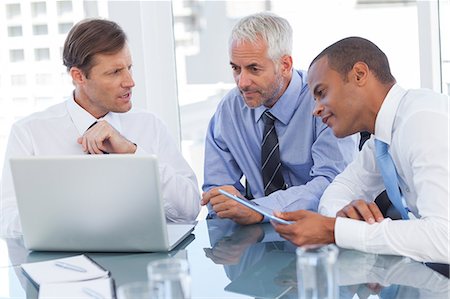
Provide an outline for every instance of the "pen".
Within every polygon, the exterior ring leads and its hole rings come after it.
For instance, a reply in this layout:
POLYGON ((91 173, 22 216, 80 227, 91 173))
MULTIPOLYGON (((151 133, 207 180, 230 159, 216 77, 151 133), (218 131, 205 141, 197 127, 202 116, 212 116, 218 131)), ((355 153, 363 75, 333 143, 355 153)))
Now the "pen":
POLYGON ((81 267, 64 262, 58 261, 56 263, 55 261, 55 266, 61 267, 62 268, 71 270, 79 272, 87 272, 87 270, 81 267))
POLYGON ((82 290, 85 294, 93 298, 98 299, 104 299, 104 297, 99 293, 95 291, 90 288, 84 287, 82 290))

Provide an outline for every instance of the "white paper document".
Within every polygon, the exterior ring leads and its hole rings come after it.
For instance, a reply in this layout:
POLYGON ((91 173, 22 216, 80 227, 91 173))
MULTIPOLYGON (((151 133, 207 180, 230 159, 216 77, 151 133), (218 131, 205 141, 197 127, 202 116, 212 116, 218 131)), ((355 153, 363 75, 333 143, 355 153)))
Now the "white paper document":
POLYGON ((83 281, 101 278, 107 278, 110 272, 104 269, 88 257, 85 255, 78 255, 76 256, 54 260, 23 264, 21 266, 22 268, 34 283, 40 286, 47 283, 53 283, 72 282, 83 281))
POLYGON ((39 292, 39 299, 73 298, 82 299, 80 298, 95 299, 109 299, 114 298, 114 290, 113 292, 114 287, 111 278, 103 278, 101 279, 97 279, 86 281, 77 282, 61 283, 50 283, 41 285, 39 292))

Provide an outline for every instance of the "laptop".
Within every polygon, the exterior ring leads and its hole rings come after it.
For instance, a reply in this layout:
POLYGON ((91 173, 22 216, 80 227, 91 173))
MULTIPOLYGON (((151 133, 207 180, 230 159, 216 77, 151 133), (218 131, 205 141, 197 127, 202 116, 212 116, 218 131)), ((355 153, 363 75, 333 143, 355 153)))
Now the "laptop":
POLYGON ((159 180, 158 162, 155 156, 115 155, 47 156, 37 156, 18 158, 11 158, 10 162, 25 246, 28 250, 57 251, 125 252, 145 252, 170 251, 193 231, 195 224, 176 224, 166 223, 164 207, 159 180))

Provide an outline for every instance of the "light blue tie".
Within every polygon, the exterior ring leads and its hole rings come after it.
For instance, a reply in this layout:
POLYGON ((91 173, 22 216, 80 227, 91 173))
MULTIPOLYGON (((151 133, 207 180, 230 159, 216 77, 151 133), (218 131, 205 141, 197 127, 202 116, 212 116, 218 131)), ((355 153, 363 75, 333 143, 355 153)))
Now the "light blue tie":
POLYGON ((388 195, 390 200, 394 206, 400 213, 403 219, 410 219, 407 213, 407 209, 403 206, 402 199, 399 189, 398 178, 396 169, 392 158, 388 152, 388 145, 380 140, 374 139, 377 163, 383 178, 384 183, 388 195))

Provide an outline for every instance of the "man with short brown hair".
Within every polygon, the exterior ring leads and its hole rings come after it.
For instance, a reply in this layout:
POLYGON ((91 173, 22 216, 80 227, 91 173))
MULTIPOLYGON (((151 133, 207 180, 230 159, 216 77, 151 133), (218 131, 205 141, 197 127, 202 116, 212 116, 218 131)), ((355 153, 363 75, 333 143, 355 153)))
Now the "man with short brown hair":
POLYGON ((142 111, 130 110, 132 106, 131 97, 135 83, 132 76, 132 59, 127 43, 126 35, 117 23, 100 19, 88 19, 78 23, 71 29, 64 44, 63 59, 75 87, 73 94, 67 101, 53 106, 44 111, 35 113, 15 123, 12 127, 6 152, 2 181, 1 216, 1 235, 9 235, 22 234, 9 164, 9 158, 19 156, 52 155, 111 154, 153 154, 158 156, 161 184, 166 216, 169 221, 179 222, 195 220, 200 208, 199 201, 200 196, 195 175, 182 156, 164 124, 152 113, 142 111))

